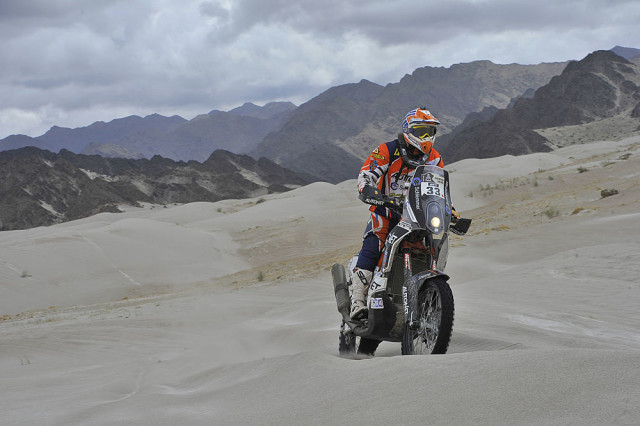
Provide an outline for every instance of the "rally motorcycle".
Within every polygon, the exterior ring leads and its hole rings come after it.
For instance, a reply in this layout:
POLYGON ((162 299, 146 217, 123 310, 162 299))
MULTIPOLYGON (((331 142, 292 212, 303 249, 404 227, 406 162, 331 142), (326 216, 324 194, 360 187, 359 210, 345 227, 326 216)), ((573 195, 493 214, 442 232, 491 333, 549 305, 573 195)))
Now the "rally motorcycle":
POLYGON ((381 341, 401 342, 402 355, 421 354, 446 354, 452 332, 454 315, 454 298, 448 282, 449 276, 444 273, 449 249, 449 231, 464 236, 469 228, 472 219, 456 218, 452 214, 448 172, 438 166, 422 165, 417 167, 406 184, 404 199, 384 196, 382 205, 401 213, 402 219, 389 233, 386 239, 380 268, 376 268, 367 298, 368 316, 361 320, 350 319, 351 301, 349 287, 356 277, 352 276, 357 256, 349 262, 347 274, 343 265, 336 263, 331 269, 338 311, 342 316, 339 340, 339 351, 342 356, 356 353, 372 355, 381 341))

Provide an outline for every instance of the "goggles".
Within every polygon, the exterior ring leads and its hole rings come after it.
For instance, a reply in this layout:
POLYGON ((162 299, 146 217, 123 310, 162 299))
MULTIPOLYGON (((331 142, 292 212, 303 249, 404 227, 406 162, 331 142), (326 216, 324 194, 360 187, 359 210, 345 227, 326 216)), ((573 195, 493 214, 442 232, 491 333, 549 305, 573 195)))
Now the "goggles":
POLYGON ((432 125, 418 125, 409 128, 409 132, 418 138, 423 139, 427 137, 433 137, 436 133, 436 127, 432 125))

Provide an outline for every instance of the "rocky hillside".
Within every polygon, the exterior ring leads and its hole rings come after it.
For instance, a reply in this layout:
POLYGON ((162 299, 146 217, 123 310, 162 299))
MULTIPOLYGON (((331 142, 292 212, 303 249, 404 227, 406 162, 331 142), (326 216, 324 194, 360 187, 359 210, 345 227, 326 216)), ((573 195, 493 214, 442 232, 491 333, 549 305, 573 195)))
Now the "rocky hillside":
POLYGON ((365 80, 357 83, 334 87, 299 107, 288 122, 279 131, 268 134, 252 155, 264 155, 301 173, 308 173, 315 179, 336 182, 355 177, 365 156, 378 144, 395 138, 406 112, 417 106, 426 105, 442 122, 441 133, 445 133, 461 123, 468 113, 479 111, 486 107, 505 108, 513 98, 521 95, 530 89, 535 89, 549 82, 554 75, 560 74, 566 63, 530 65, 497 65, 485 60, 454 65, 449 68, 426 67, 418 69, 398 82, 384 87, 365 80))
POLYGON ((437 147, 450 163, 465 158, 488 158, 506 154, 517 155, 535 152, 544 152, 564 145, 629 136, 640 129, 640 120, 635 116, 640 108, 640 67, 609 51, 597 51, 580 60, 569 63, 561 75, 555 77, 546 85, 538 89, 533 97, 519 99, 511 108, 500 110, 466 124, 450 134, 442 137, 437 141, 437 147))
POLYGON ((265 158, 256 160, 246 155, 239 155, 218 149, 204 162, 178 162, 158 156, 148 159, 135 160, 82 155, 63 150, 58 154, 32 147, 0 152, 0 230, 23 229, 86 217, 101 212, 119 212, 119 204, 136 206, 142 203, 164 204, 252 197, 273 192, 283 192, 295 187, 309 183, 292 172, 265 158))

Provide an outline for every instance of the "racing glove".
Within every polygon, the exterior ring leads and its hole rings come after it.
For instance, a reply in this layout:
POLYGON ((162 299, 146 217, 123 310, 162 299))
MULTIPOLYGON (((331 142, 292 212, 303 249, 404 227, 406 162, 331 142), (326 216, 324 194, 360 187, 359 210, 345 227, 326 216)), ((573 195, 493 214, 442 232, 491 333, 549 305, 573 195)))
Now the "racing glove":
POLYGON ((452 220, 450 220, 454 223, 457 222, 458 218, 459 220, 461 216, 460 215, 455 209, 452 205, 452 220))

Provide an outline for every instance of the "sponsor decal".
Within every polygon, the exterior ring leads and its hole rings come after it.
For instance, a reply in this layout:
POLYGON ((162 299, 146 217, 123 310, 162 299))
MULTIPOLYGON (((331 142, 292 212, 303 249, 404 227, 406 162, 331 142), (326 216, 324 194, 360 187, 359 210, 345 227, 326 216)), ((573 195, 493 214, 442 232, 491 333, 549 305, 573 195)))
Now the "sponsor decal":
POLYGON ((400 156, 400 154, 398 149, 397 147, 394 153, 394 156, 400 156))
POLYGON ((410 174, 402 173, 402 171, 398 171, 396 172, 391 174, 389 179, 394 181, 394 183, 402 182, 406 182, 410 181, 412 176, 410 174))
POLYGON ((410 231, 412 230, 412 225, 408 222, 404 221, 400 221, 397 226, 403 229, 410 231))
POLYGON ((377 161, 373 160, 372 160, 369 165, 369 170, 372 171, 379 167, 377 161))
POLYGON ((405 253, 404 257, 404 261, 405 269, 411 269, 411 257, 409 253, 405 253))
POLYGON ((398 188, 398 184, 396 182, 392 182, 390 186, 392 190, 396 190, 398 188))
POLYGON ((421 182, 420 178, 416 178, 418 177, 414 178, 412 183, 414 186, 418 186, 422 183, 421 182))
POLYGON ((372 154, 371 157, 374 158, 381 160, 385 160, 386 157, 382 155, 378 154, 372 154))
POLYGON ((402 289, 403 295, 403 303, 405 316, 408 316, 408 300, 407 287, 405 286, 403 286, 403 291, 402 289))
POLYGON ((384 202, 383 200, 368 198, 366 198, 364 202, 368 204, 377 205, 381 206, 382 204, 383 206, 384 202))
POLYGON ((372 298, 371 301, 371 308, 374 309, 382 309, 384 308, 383 299, 381 298, 372 298))

